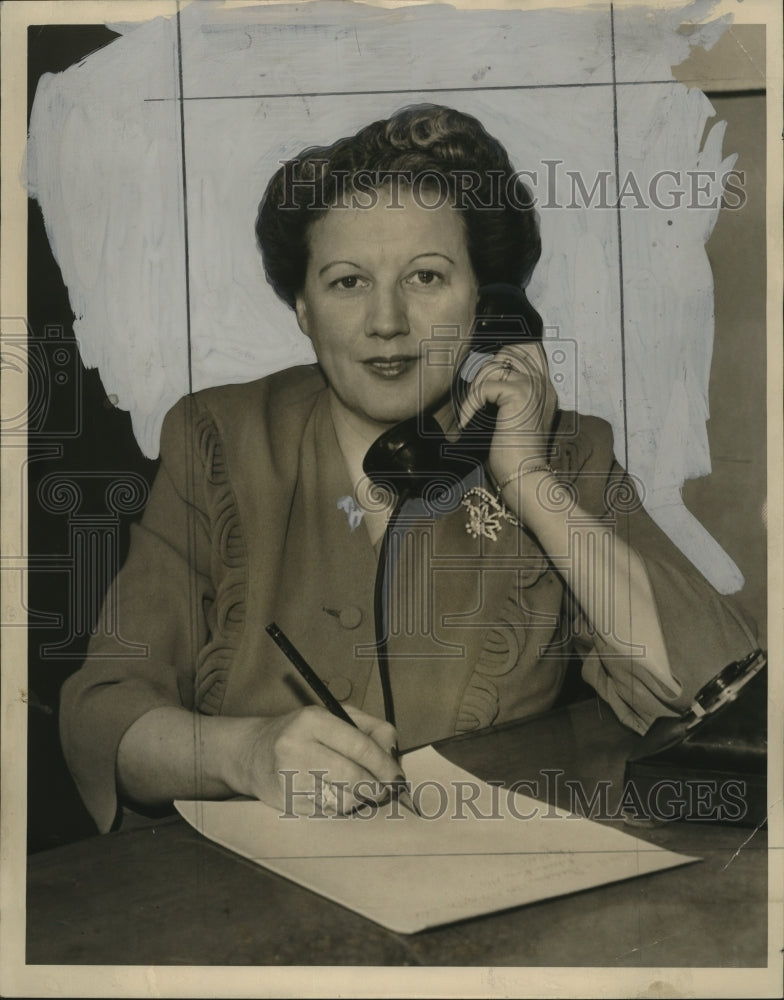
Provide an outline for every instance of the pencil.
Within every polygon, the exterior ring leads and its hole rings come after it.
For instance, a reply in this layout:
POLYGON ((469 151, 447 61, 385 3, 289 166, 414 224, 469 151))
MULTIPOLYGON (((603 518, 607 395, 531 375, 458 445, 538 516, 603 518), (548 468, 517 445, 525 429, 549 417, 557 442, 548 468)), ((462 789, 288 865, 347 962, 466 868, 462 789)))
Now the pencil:
MULTIPOLYGON (((272 622, 266 627, 266 631, 306 682, 325 707, 331 714, 355 728, 359 728, 330 690, 287 637, 276 623, 272 622)), ((420 815, 411 798, 408 790, 397 785, 392 785, 391 790, 397 797, 398 801, 416 815, 420 815)))

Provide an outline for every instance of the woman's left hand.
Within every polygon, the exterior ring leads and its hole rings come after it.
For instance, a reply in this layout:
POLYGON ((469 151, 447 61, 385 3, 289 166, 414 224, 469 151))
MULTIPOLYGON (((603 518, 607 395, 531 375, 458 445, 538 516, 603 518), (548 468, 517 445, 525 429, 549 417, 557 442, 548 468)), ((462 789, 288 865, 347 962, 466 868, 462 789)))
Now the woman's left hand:
POLYGON ((488 460, 488 470, 497 484, 511 480, 527 464, 547 463, 549 439, 557 406, 557 395, 549 375, 547 358, 540 342, 530 342, 507 345, 483 364, 470 384, 468 394, 459 414, 460 427, 464 428, 476 413, 490 402, 499 408, 488 460))

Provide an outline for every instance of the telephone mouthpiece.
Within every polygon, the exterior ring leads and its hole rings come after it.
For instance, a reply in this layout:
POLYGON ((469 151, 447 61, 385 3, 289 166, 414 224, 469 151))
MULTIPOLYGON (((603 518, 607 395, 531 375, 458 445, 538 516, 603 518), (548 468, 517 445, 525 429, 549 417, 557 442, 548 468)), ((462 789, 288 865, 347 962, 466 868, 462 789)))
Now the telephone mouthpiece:
POLYGON ((430 413, 420 413, 398 424, 382 434, 366 453, 363 463, 363 471, 375 482, 391 485, 398 489, 402 486, 415 490, 418 480, 437 473, 440 467, 441 446, 445 440, 442 428, 430 413))

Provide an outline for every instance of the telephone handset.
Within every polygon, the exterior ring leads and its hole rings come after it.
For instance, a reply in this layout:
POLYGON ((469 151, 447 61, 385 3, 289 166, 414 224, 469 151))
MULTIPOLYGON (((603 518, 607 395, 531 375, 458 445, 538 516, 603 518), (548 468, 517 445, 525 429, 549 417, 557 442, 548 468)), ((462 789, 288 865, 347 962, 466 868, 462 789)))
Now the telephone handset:
MULTIPOLYGON (((497 408, 490 405, 479 411, 468 424, 457 442, 449 442, 432 412, 444 404, 443 398, 435 405, 384 432, 368 450, 363 463, 364 472, 373 482, 393 488, 399 497, 420 495, 438 478, 463 477, 486 459, 494 431, 497 408)), ((483 355, 494 355, 505 345, 542 340, 543 321, 519 286, 499 283, 483 286, 480 290, 469 353, 462 362, 452 385, 451 398, 456 411, 467 396, 471 380, 478 370, 483 355)))

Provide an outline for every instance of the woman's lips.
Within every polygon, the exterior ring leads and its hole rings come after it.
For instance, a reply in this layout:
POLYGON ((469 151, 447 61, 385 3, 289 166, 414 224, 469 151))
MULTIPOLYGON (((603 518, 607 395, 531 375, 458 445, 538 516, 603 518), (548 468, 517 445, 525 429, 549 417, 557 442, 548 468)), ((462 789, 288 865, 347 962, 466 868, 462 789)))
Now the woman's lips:
POLYGON ((386 379, 394 379, 406 374, 419 360, 418 356, 394 356, 392 357, 376 357, 367 359, 362 362, 365 367, 374 374, 386 379))

